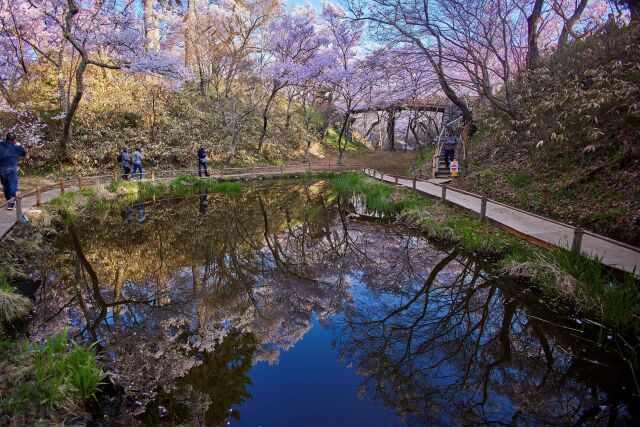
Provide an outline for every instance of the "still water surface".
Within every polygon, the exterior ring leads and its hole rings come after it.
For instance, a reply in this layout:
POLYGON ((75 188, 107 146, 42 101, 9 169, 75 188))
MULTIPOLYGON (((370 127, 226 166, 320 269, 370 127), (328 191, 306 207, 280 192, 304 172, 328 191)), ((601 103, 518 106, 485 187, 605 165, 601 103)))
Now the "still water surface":
POLYGON ((632 371, 620 354, 618 342, 588 328, 581 319, 552 312, 533 290, 504 279, 489 264, 457 249, 438 246, 405 228, 354 214, 362 208, 356 198, 340 199, 322 182, 287 182, 262 188, 248 186, 240 195, 207 194, 155 203, 137 204, 85 218, 61 235, 45 262, 46 284, 40 289, 37 315, 30 332, 37 337, 53 333, 67 325, 73 333, 100 344, 104 359, 120 389, 107 388, 95 410, 94 421, 110 425, 373 426, 503 424, 533 425, 606 424, 631 425, 638 422, 638 401, 632 371))

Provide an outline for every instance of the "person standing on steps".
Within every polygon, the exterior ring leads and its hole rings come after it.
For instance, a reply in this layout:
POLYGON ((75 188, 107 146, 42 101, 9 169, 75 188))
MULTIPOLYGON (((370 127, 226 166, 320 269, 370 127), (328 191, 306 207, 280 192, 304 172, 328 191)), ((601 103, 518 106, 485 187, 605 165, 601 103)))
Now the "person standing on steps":
POLYGON ((123 180, 128 180, 131 169, 130 164, 130 157, 128 153, 128 149, 125 145, 125 147, 123 147, 121 152, 118 156, 118 161, 121 167, 123 172, 122 177, 123 180))
POLYGON ((7 209, 10 210, 14 209, 18 183, 18 163, 19 157, 24 157, 28 160, 29 156, 25 149, 20 143, 16 142, 16 134, 11 131, 7 133, 4 141, 0 142, 0 180, 2 185, 5 198, 8 202, 7 209))
POLYGON ((448 129, 447 134, 445 137, 443 145, 444 153, 444 158, 447 170, 449 170, 451 161, 453 161, 455 157, 455 152, 456 146, 459 141, 459 137, 455 135, 452 129, 448 129))
POLYGON ((207 168, 208 164, 208 161, 204 147, 201 145, 198 150, 198 173, 199 177, 202 177, 202 169, 204 169, 204 173, 206 177, 210 176, 207 168))
POLYGON ((136 171, 139 171, 139 179, 142 180, 143 171, 142 168, 141 163, 144 158, 144 156, 142 155, 140 147, 136 147, 132 155, 133 166, 133 170, 131 176, 132 179, 136 178, 135 177, 136 171))

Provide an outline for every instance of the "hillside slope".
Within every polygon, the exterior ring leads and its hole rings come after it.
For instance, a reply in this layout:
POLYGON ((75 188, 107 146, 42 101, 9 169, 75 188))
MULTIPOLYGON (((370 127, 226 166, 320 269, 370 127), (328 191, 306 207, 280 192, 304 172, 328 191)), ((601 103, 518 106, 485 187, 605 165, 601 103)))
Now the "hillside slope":
POLYGON ((469 142, 467 171, 453 185, 602 234, 636 245, 640 245, 640 28, 623 28, 611 27, 587 40, 573 43, 562 51, 546 59, 541 68, 520 77, 515 86, 515 96, 520 116, 517 121, 482 106, 478 113, 478 131, 469 142), (542 189, 546 184, 549 188, 550 202, 547 207, 541 204, 542 189))

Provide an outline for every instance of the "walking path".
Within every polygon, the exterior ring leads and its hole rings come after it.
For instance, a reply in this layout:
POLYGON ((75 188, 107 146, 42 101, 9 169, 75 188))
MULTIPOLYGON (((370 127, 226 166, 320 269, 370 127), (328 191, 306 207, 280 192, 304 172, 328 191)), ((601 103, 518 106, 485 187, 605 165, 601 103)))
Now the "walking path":
MULTIPOLYGON (((511 232, 535 243, 548 246, 552 245, 568 249, 572 249, 577 228, 549 219, 514 208, 492 200, 486 200, 486 218, 497 223, 511 232)), ((585 231, 578 246, 580 251, 586 255, 599 258, 603 264, 625 271, 634 273, 636 277, 640 277, 640 249, 590 232, 585 231)), ((473 212, 481 214, 482 198, 476 195, 446 186, 445 200, 473 212)), ((435 197, 442 198, 443 186, 431 182, 415 180, 416 190, 435 197)), ((414 179, 399 177, 396 184, 406 187, 413 188, 414 179)), ((366 168, 365 173, 370 176, 381 180, 381 173, 373 169, 366 168)), ((396 177, 389 175, 383 175, 383 181, 392 183, 396 183, 396 177)))

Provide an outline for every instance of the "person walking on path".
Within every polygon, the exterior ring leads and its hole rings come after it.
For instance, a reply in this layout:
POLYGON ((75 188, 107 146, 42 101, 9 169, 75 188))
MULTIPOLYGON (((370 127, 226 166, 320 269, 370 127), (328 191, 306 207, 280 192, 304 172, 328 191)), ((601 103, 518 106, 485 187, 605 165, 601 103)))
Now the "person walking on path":
POLYGON ((451 161, 453 161, 455 157, 455 152, 456 146, 459 141, 459 137, 454 134, 452 129, 449 129, 445 137, 443 146, 444 152, 444 158, 447 170, 449 170, 451 161))
POLYGON ((130 157, 128 153, 128 149, 127 147, 123 147, 121 152, 119 156, 118 157, 118 161, 121 167, 123 172, 122 175, 122 179, 124 180, 128 180, 131 169, 130 162, 130 157))
POLYGON ((204 169, 204 173, 206 177, 210 177, 208 170, 207 165, 208 167, 208 161, 205 150, 203 146, 200 146, 198 150, 198 173, 199 177, 202 177, 202 169, 204 169))
POLYGON ((132 179, 136 178, 135 177, 136 171, 139 171, 139 177, 140 181, 142 179, 143 171, 141 164, 141 163, 144 158, 144 156, 142 155, 140 147, 136 147, 132 155, 133 165, 133 170, 131 176, 132 179))
POLYGON ((19 157, 29 158, 28 154, 25 149, 20 143, 16 142, 16 134, 13 132, 8 132, 4 141, 0 142, 0 180, 2 185, 5 198, 8 202, 7 207, 8 211, 14 209, 18 183, 18 168, 17 168, 19 157))

